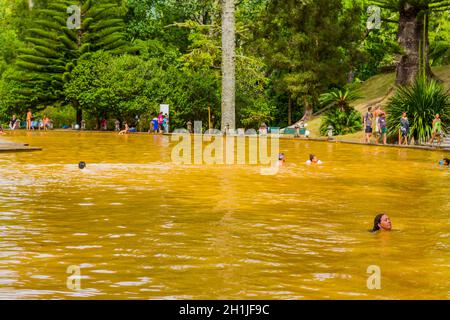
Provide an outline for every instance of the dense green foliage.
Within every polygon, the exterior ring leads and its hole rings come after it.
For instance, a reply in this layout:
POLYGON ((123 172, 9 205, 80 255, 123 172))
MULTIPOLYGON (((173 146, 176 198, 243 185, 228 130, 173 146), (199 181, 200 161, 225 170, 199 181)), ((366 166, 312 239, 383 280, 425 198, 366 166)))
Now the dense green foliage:
MULTIPOLYGON (((87 121, 94 127, 103 116, 110 120, 128 121, 144 129, 163 103, 170 104, 170 128, 185 127, 187 121, 201 120, 207 127, 209 106, 212 112, 214 125, 219 128, 221 113, 221 16, 219 0, 86 0, 73 2, 65 0, 34 0, 31 9, 28 0, 0 0, 0 122, 5 122, 15 112, 22 120, 27 109, 32 108, 35 113, 41 110, 57 118, 56 125, 76 123, 75 110, 82 110, 87 121), (79 29, 67 29, 67 21, 71 14, 67 12, 67 6, 77 4, 81 6, 81 24, 79 29)), ((341 132, 353 131, 357 127, 356 112, 349 111, 348 104, 355 98, 346 89, 347 83, 367 79, 375 74, 393 69, 402 50, 397 44, 398 10, 403 1, 333 0, 236 0, 236 118, 238 127, 255 128, 262 122, 281 127, 288 125, 288 113, 296 121, 321 109, 334 101, 340 108, 331 107, 325 118, 342 127, 341 132), (375 2, 383 5, 381 30, 366 30, 367 7, 375 2), (347 124, 341 119, 343 111, 350 119, 347 124)), ((435 7, 429 21, 430 63, 436 65, 449 64, 450 24, 448 18, 448 7, 435 7)), ((446 2, 410 0, 415 4, 430 3, 436 5, 446 2)))
POLYGON ((333 129, 333 135, 342 135, 354 133, 362 129, 362 120, 361 115, 358 111, 351 107, 347 107, 343 109, 338 108, 334 108, 330 110, 325 113, 321 124, 320 131, 322 135, 327 135, 328 128, 330 125, 333 129))
POLYGON ((416 142, 422 142, 426 141, 431 137, 432 129, 432 122, 436 114, 440 114, 444 128, 450 124, 450 93, 445 91, 442 85, 434 80, 428 80, 420 76, 413 85, 399 88, 396 94, 390 101, 386 109, 389 115, 388 120, 389 135, 393 136, 397 136, 400 128, 400 119, 403 112, 406 112, 410 123, 410 136, 414 138, 416 142))

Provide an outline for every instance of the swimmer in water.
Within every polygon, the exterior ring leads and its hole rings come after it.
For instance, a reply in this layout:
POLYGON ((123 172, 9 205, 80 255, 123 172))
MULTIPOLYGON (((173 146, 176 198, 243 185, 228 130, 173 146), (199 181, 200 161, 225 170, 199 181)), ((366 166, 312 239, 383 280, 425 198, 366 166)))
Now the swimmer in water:
POLYGON ((310 158, 306 163, 307 165, 316 164, 322 164, 322 161, 318 159, 315 155, 311 154, 310 153, 310 158))
POLYGON ((391 231, 392 228, 392 224, 390 218, 385 214, 379 214, 375 217, 374 221, 374 225, 372 230, 369 230, 372 232, 376 232, 381 230, 384 231, 391 231))
POLYGON ((445 158, 443 159, 438 163, 441 165, 446 166, 450 166, 450 160, 449 158, 445 158))
POLYGON ((285 162, 285 157, 284 153, 280 153, 278 157, 278 164, 279 166, 283 166, 285 162))

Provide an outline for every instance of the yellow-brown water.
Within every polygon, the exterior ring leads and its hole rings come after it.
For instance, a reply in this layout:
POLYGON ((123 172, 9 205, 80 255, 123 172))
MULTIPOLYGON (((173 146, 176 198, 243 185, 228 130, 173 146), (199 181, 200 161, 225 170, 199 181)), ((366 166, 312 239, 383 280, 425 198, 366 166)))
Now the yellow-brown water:
POLYGON ((448 191, 450 171, 437 165, 444 153, 400 149, 298 141, 281 141, 280 146, 288 160, 276 176, 261 176, 258 166, 180 166, 171 163, 171 143, 169 137, 140 135, 120 136, 110 133, 37 132, 31 133, 17 132, 2 139, 43 147, 43 152, 0 154, 0 298, 190 299, 450 299, 450 208, 448 191), (375 214, 385 211, 392 219, 394 231, 377 234, 369 233, 375 214), (72 265, 81 267, 81 291, 67 288, 67 268, 72 265), (367 286, 367 268, 373 264, 381 269, 381 289, 369 290, 367 286), (317 154, 324 164, 315 168, 303 165, 310 152, 317 154), (78 161, 87 162, 86 170, 78 170, 78 161))

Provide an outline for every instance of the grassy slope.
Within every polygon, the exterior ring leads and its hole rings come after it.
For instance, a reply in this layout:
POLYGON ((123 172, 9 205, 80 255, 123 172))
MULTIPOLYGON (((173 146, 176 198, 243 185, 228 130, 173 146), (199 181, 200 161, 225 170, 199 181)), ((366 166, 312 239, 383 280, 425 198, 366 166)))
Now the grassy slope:
MULTIPOLYGON (((388 93, 390 88, 394 85, 395 79, 395 73, 390 73, 388 74, 382 74, 373 77, 361 84, 360 90, 363 97, 352 104, 358 111, 362 112, 370 102, 372 102, 382 98, 388 93)), ((433 68, 433 71, 436 76, 444 82, 444 86, 450 91, 450 66, 439 67, 433 68)), ((310 130, 312 138, 320 137, 319 129, 321 122, 321 118, 319 117, 308 122, 308 129, 310 130)), ((363 140, 363 132, 359 132, 354 134, 343 136, 341 136, 342 139, 351 140, 363 140)))

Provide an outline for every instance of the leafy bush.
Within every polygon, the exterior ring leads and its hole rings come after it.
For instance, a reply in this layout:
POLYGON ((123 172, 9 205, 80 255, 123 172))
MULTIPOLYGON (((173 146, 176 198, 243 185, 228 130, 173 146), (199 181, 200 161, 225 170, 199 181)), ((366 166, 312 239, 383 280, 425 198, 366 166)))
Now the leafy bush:
POLYGON ((322 135, 326 135, 330 124, 333 128, 333 135, 342 135, 349 134, 362 130, 362 119, 361 115, 358 111, 351 107, 346 106, 343 111, 339 108, 334 108, 326 112, 322 120, 320 131, 322 135))
POLYGON ((450 96, 448 91, 445 91, 444 87, 435 80, 429 80, 419 77, 412 85, 400 87, 387 105, 386 110, 388 114, 387 123, 389 129, 388 134, 391 136, 397 136, 400 128, 400 119, 403 112, 406 112, 410 123, 410 136, 414 137, 416 142, 428 140, 431 136, 432 130, 432 121, 436 114, 440 114, 444 127, 450 123, 450 96))

